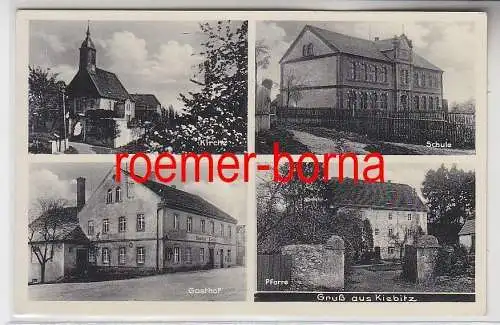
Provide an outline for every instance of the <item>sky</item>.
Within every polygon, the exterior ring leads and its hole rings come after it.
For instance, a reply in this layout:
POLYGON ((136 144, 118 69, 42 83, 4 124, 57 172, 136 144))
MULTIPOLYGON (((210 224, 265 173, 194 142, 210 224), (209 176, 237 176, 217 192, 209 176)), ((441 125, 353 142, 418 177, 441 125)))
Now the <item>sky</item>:
MULTIPOLYGON (((434 159, 423 162, 419 161, 415 162, 410 160, 404 163, 398 162, 390 162, 387 158, 384 162, 384 182, 390 181, 393 183, 407 184, 414 188, 423 201, 425 201, 422 196, 422 183, 428 170, 437 170, 443 163, 446 168, 451 168, 453 164, 456 164, 457 168, 466 171, 475 171, 475 162, 467 159, 459 162, 452 162, 449 159, 445 162, 438 159, 434 159)), ((363 180, 363 171, 365 166, 372 166, 376 163, 376 159, 371 159, 367 165, 362 160, 358 160, 359 164, 358 169, 359 180, 363 180)), ((330 161, 329 177, 338 177, 338 159, 330 161)), ((353 164, 347 159, 344 166, 344 176, 352 178, 354 174, 353 164)), ((272 174, 261 174, 257 179, 258 183, 272 178, 272 174)), ((369 173, 371 177, 375 177, 376 174, 369 173)))
MULTIPOLYGON (((196 85, 189 81, 197 70, 197 65, 201 62, 200 45, 205 39, 205 35, 200 32, 199 22, 131 21, 90 21, 90 32, 97 51, 97 67, 115 73, 123 84, 129 93, 154 93, 164 106, 173 105, 175 109, 180 109, 182 103, 179 99, 179 93, 185 93, 198 89, 196 85)), ((29 64, 49 68, 54 72, 58 73, 61 79, 69 83, 78 69, 79 55, 79 47, 84 39, 88 21, 32 21, 30 27, 30 49, 29 64)))
MULTIPOLYGON (((267 69, 258 71, 258 81, 268 77, 279 84, 279 61, 305 25, 308 24, 356 37, 370 39, 377 37, 381 39, 388 38, 404 33, 413 42, 414 50, 429 61, 444 70, 443 79, 443 87, 444 97, 451 103, 465 101, 475 96, 476 91, 474 85, 476 78, 474 70, 474 65, 476 61, 476 49, 473 45, 477 39, 473 23, 465 22, 407 22, 403 25, 399 23, 371 22, 316 22, 302 21, 298 22, 286 21, 263 21, 257 23, 257 41, 261 41, 270 48, 271 62, 267 69)), ((278 84, 273 91, 274 96, 278 93, 278 84)))
MULTIPOLYGON (((30 214, 34 215, 38 212, 37 198, 59 198, 68 200, 68 206, 74 206, 76 202, 76 178, 80 176, 86 178, 86 198, 88 199, 109 171, 114 168, 112 163, 34 163, 30 165, 30 184, 29 188, 30 214)), ((177 189, 199 195, 233 217, 238 220, 238 224, 246 224, 247 198, 247 183, 240 182, 228 183, 219 182, 215 173, 213 184, 206 182, 206 168, 201 168, 200 182, 194 182, 189 175, 193 175, 193 163, 187 167, 188 182, 183 183, 178 179, 168 185, 176 185, 177 189)), ((137 159, 138 164, 136 169, 138 174, 143 174, 145 169, 137 159)))

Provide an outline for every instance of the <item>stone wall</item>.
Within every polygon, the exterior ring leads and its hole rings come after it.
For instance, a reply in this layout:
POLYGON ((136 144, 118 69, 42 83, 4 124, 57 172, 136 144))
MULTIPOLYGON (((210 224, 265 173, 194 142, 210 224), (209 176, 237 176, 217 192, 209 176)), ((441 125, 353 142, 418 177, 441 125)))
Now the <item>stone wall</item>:
POLYGON ((435 273, 436 264, 439 246, 437 239, 431 235, 423 235, 418 241, 415 246, 411 246, 407 247, 403 265, 403 275, 406 280, 421 283, 431 281, 433 280, 436 274, 435 273))
POLYGON ((326 244, 314 245, 290 245, 282 247, 282 254, 291 256, 292 260, 291 273, 291 290, 308 290, 315 289, 342 290, 344 287, 344 242, 339 236, 332 236, 326 244))

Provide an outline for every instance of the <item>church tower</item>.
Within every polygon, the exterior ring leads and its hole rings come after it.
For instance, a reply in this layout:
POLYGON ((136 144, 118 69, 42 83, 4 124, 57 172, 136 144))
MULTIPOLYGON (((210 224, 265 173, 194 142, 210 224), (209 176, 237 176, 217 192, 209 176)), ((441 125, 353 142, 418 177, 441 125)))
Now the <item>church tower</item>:
POLYGON ((93 42, 90 37, 89 23, 87 27, 86 38, 82 43, 80 49, 80 54, 79 69, 81 70, 85 69, 91 72, 95 73, 96 65, 96 50, 93 42))

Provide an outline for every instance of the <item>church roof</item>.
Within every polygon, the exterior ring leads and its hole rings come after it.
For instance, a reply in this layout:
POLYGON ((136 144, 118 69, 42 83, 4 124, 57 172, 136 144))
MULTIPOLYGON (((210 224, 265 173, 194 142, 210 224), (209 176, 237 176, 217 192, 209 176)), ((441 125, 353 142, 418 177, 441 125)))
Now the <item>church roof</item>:
POLYGON ((156 110, 157 106, 161 104, 154 94, 131 94, 131 96, 135 103, 137 108, 138 106, 142 108, 143 107, 147 109, 154 110, 156 110))
POLYGON ((102 69, 96 68, 94 72, 88 71, 91 78, 98 92, 102 97, 107 98, 119 100, 123 100, 131 98, 129 94, 123 85, 115 74, 111 72, 102 69))
POLYGON ((84 40, 81 45, 82 48, 91 48, 95 50, 95 47, 93 42, 90 36, 90 27, 88 24, 86 33, 86 37, 84 40))
MULTIPOLYGON (((374 41, 355 37, 310 25, 306 25, 304 30, 308 29, 320 38, 328 45, 338 50, 339 52, 374 59, 390 62, 394 60, 382 53, 392 49, 392 43, 394 38, 378 40, 374 41)), ((413 51, 413 62, 414 66, 432 70, 442 71, 441 69, 413 51)), ((407 37, 402 35, 397 38, 407 37)))
POLYGON ((428 209, 417 194, 414 188, 406 184, 402 184, 387 182, 368 183, 360 180, 356 183, 351 178, 347 178, 340 182, 336 179, 331 180, 328 187, 328 200, 333 206, 340 207, 349 207, 368 208, 388 210, 398 210, 427 212, 428 209))
POLYGON ((197 195, 193 194, 174 188, 170 186, 153 181, 147 181, 143 184, 162 198, 162 202, 165 206, 189 212, 192 212, 204 216, 209 216, 215 219, 236 224, 238 221, 214 205, 197 195))

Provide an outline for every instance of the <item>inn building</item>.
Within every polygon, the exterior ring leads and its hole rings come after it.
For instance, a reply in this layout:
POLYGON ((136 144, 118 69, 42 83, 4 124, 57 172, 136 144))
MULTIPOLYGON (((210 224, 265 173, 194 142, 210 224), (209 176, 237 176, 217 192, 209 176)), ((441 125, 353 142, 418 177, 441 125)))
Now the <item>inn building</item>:
POLYGON ((443 101, 443 70, 415 52, 412 41, 404 34, 386 39, 375 38, 370 40, 350 36, 309 25, 306 25, 285 53, 280 62, 281 78, 280 82, 281 106, 292 108, 320 108, 362 110, 407 111, 434 111, 447 110, 446 101, 443 101))
POLYGON ((351 179, 344 179, 344 182, 333 181, 329 184, 328 197, 330 207, 341 208, 353 208, 359 210, 363 219, 369 220, 372 231, 375 253, 383 259, 399 258, 399 250, 401 245, 412 244, 418 233, 427 234, 427 221, 428 209, 417 194, 415 189, 408 185, 388 182, 367 183, 361 180, 356 183, 351 179))
POLYGON ((119 183, 115 181, 114 169, 106 175, 102 182, 96 189, 78 215, 80 226, 92 243, 92 247, 88 250, 89 263, 99 267, 142 269, 162 271, 175 271, 206 268, 220 268, 233 266, 236 262, 236 228, 237 220, 209 202, 198 196, 154 181, 148 181, 143 184, 137 183, 131 179, 126 171, 122 170, 122 179, 119 183))

